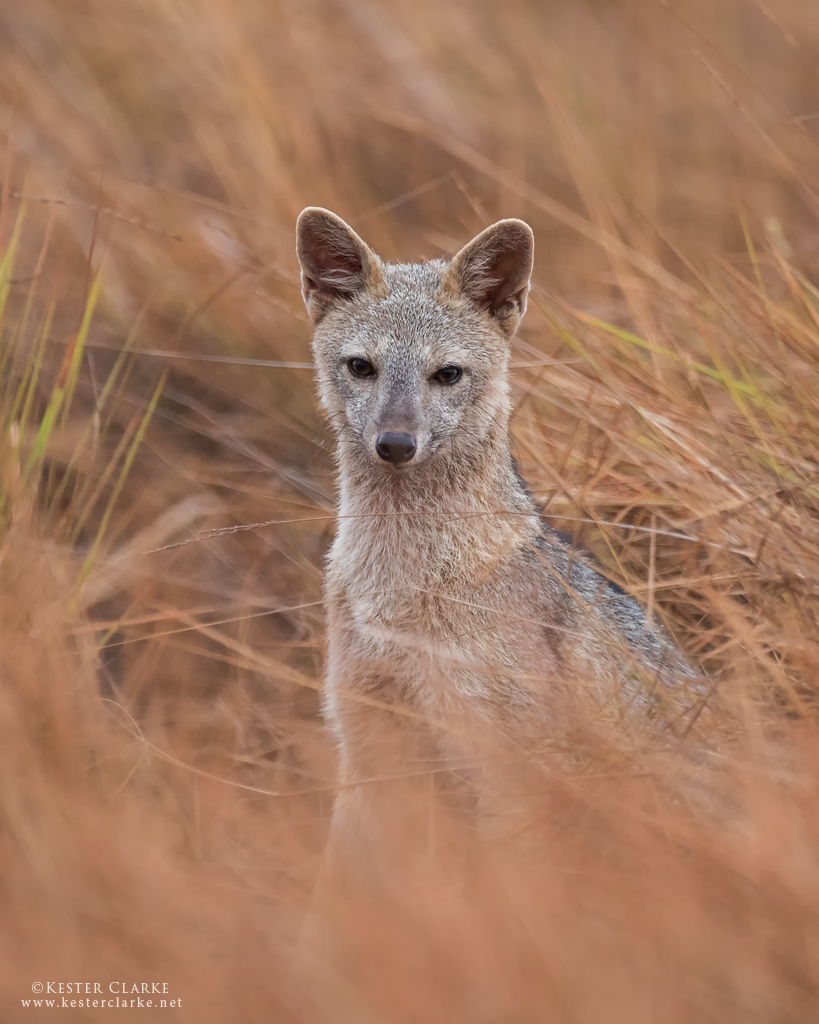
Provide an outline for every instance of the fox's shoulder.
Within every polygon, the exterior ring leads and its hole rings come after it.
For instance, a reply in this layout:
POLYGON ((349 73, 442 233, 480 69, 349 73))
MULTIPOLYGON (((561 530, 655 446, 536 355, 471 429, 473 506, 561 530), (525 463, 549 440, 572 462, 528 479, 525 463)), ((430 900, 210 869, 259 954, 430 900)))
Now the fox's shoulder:
POLYGON ((562 591, 565 600, 571 604, 578 625, 591 634, 601 629, 623 639, 634 657, 646 667, 660 673, 669 680, 690 681, 698 679, 698 675, 674 640, 659 622, 650 622, 643 607, 637 599, 605 574, 602 567, 593 554, 578 544, 572 536, 552 528, 541 516, 538 543, 548 581, 548 589, 562 591))

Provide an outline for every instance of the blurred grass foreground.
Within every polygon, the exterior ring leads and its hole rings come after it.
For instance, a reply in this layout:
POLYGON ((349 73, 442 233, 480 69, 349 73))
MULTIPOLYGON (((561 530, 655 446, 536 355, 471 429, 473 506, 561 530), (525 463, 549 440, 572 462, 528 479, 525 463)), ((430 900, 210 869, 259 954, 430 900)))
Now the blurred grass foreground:
MULTIPOLYGON (((379 0, 26 0, 0 10, 0 1020, 50 1020, 53 1009, 24 1004, 42 983, 166 983, 176 1020, 202 1022, 488 1022, 802 1024, 819 1018, 819 25, 815 0, 532 0, 397 4, 379 0), (308 203, 336 209, 387 259, 447 256, 496 217, 523 216, 535 229, 538 259, 530 310, 513 350, 516 454, 547 516, 588 548, 663 621, 709 677, 709 696, 685 738, 712 751, 705 761, 647 750, 625 725, 586 757, 582 773, 549 779, 549 838, 533 866, 454 825, 442 824, 427 877, 399 877, 376 899, 340 892, 334 914, 344 956, 293 958, 319 874, 333 787, 335 754, 318 715, 323 635, 321 563, 334 526, 331 439, 316 410, 293 240, 294 217, 308 203)), ((64 1020, 104 1020, 116 1010, 68 1006, 64 1020)), ((141 1019, 168 1019, 170 1011, 144 1007, 141 1019)))

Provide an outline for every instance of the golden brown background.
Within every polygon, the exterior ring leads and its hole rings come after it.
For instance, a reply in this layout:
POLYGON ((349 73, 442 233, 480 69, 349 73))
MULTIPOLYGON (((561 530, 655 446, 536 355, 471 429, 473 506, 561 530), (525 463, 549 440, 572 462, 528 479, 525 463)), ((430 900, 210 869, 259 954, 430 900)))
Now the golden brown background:
MULTIPOLYGON (((21 1006, 36 981, 167 981, 182 1009, 137 1011, 145 1018, 209 1021, 686 1023, 814 1020, 819 992, 819 858, 816 693, 819 574, 819 8, 813 0, 519 0, 507 2, 339 0, 25 0, 0 9, 0 426, 0 1018, 49 1021, 56 1011, 21 1006), (530 311, 513 350, 516 454, 552 522, 574 533, 663 620, 709 674, 708 703, 679 733, 716 751, 702 762, 649 754, 628 730, 587 756, 587 769, 564 784, 541 870, 510 885, 513 867, 476 843, 466 869, 409 881, 380 903, 349 900, 342 912, 348 958, 340 978, 319 958, 307 979, 293 969, 293 948, 318 868, 332 793, 333 755, 317 714, 322 648, 321 561, 333 529, 332 440, 316 411, 292 235, 304 204, 337 210, 387 259, 448 255, 496 217, 522 216, 535 228, 537 265, 530 311), (684 774, 708 797, 669 800, 665 781, 684 774), (267 522, 274 525, 202 536, 202 532, 267 522)), ((64 1019, 97 1020, 117 1011, 73 1008, 64 1019)))

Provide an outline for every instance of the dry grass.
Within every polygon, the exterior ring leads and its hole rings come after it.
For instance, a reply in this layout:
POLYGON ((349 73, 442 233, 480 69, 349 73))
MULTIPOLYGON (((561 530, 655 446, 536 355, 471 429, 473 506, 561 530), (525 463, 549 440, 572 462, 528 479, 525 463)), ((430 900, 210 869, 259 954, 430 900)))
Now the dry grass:
MULTIPOLYGON (((4 154, 0 213, 0 948, 0 1020, 48 1020, 55 1011, 21 1006, 35 982, 165 981, 182 1009, 139 1012, 189 1021, 476 1022, 807 1022, 819 1005, 819 722, 817 716, 819 569, 819 25, 810 0, 584 0, 516 3, 208 0, 30 0, 0 13, 0 138, 4 154), (337 208, 388 258, 448 253, 496 216, 523 215, 537 231, 537 274, 532 306, 514 352, 517 454, 548 515, 575 534, 663 619, 710 674, 711 697, 687 739, 720 752, 696 768, 677 753, 647 754, 627 728, 576 776, 542 779, 549 842, 524 864, 442 813, 424 877, 396 873, 380 896, 340 892, 334 915, 345 953, 334 968, 317 953, 296 967, 292 954, 319 868, 333 781, 333 753, 317 717, 322 645, 321 560, 332 530, 333 486, 328 435, 315 410, 292 238, 295 215, 307 203, 337 208), (203 533, 263 521, 259 529, 203 533)), ((67 1019, 104 1020, 115 1009, 66 1009, 67 1019)))

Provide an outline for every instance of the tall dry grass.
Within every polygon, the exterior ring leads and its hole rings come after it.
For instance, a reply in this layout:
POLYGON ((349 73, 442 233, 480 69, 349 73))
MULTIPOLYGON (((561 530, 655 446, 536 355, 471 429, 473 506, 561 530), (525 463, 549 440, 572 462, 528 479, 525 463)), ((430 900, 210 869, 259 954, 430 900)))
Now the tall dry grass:
MULTIPOLYGON (((0 928, 2 1020, 48 1020, 56 1010, 22 1005, 35 982, 165 982, 182 1008, 139 1013, 199 1021, 805 1022, 816 1017, 819 988, 819 880, 817 686, 819 339, 819 21, 809 0, 633 0, 399 5, 371 0, 260 3, 256 0, 32 0, 0 11, 0 129, 4 156, 0 218, 0 582, 0 928), (317 714, 322 644, 321 563, 334 519, 331 441, 315 410, 292 238, 295 215, 308 202, 338 209, 388 258, 447 254, 496 216, 523 215, 537 231, 537 272, 530 312, 514 350, 516 452, 547 515, 585 544, 664 621, 708 674, 709 696, 679 751, 648 752, 627 728, 587 756, 583 773, 542 779, 548 844, 524 862, 439 808, 428 867, 409 878, 399 868, 379 893, 336 892, 331 912, 341 953, 293 952, 315 893, 333 786, 333 752, 317 714)), ((68 1019, 104 1019, 116 1009, 67 1007, 68 1019)))

